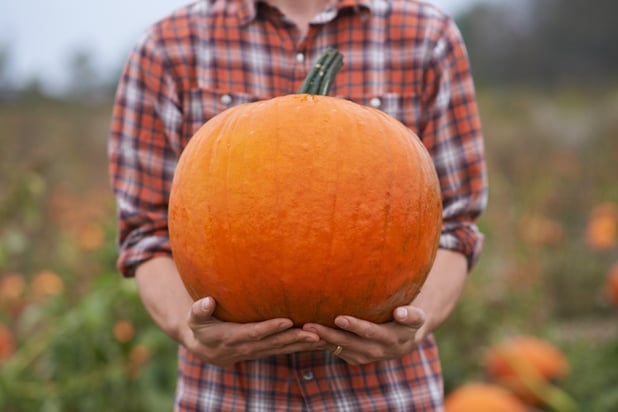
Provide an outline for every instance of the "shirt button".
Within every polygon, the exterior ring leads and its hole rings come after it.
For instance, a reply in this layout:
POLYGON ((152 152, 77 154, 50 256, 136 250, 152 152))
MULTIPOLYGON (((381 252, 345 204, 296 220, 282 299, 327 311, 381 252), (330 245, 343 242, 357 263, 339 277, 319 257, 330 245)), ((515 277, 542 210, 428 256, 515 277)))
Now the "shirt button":
POLYGON ((228 94, 222 95, 220 100, 222 104, 227 106, 231 104, 232 100, 232 97, 228 94))
POLYGON ((303 379, 307 381, 313 380, 314 379, 314 375, 312 371, 305 371, 303 374, 303 379))
POLYGON ((381 100, 379 98, 375 97, 371 99, 370 102, 369 102, 372 107, 376 108, 380 108, 382 104, 381 100))
POLYGON ((300 63, 304 62, 304 57, 305 57, 303 53, 297 53, 296 56, 296 61, 300 63))

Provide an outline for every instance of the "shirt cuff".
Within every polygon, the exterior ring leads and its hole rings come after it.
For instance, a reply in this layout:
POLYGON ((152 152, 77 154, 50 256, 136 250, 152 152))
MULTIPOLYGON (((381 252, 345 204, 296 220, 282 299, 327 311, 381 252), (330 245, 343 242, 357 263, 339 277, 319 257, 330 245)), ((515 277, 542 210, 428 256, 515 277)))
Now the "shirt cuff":
POLYGON ((479 231, 476 225, 472 224, 467 225, 458 225, 457 227, 443 230, 439 241, 439 247, 445 249, 461 253, 466 257, 468 265, 468 272, 470 272, 479 259, 483 246, 484 236, 479 231))
POLYGON ((168 238, 163 236, 153 236, 143 237, 139 242, 128 246, 121 246, 119 256, 117 260, 117 268, 122 275, 126 277, 133 277, 138 266, 146 261, 158 256, 171 256, 171 250, 168 238))

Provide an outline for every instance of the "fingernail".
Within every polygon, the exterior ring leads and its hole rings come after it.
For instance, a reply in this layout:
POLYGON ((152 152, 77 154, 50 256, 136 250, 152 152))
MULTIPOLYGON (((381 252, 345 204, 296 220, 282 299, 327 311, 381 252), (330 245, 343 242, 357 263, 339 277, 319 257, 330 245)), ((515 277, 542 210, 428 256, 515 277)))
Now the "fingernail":
POLYGON ((407 308, 399 307, 401 308, 397 308, 395 314, 396 317, 401 320, 405 320, 408 316, 408 312, 407 308))
POLYGON ((349 325, 349 321, 347 318, 341 317, 339 317, 335 319, 335 324, 341 328, 347 328, 349 325))
POLYGON ((312 326, 303 326, 303 329, 308 332, 315 333, 317 333, 317 330, 312 326))
POLYGON ((211 306, 211 298, 209 297, 202 299, 200 303, 202 311, 209 311, 211 306))

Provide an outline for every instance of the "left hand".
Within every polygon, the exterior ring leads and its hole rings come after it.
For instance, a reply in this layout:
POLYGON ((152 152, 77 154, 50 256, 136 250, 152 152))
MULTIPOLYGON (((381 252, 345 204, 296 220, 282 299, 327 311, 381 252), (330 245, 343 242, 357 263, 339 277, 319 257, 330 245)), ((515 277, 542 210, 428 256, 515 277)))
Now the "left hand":
POLYGON ((336 355, 348 363, 354 365, 366 364, 377 361, 399 358, 412 351, 424 336, 419 332, 425 323, 425 313, 420 309, 411 305, 398 307, 394 311, 394 321, 383 324, 377 324, 349 316, 339 316, 335 319, 335 323, 340 329, 330 328, 320 324, 310 323, 304 325, 303 330, 317 334, 324 341, 331 352, 335 352, 339 345, 343 349, 336 355))

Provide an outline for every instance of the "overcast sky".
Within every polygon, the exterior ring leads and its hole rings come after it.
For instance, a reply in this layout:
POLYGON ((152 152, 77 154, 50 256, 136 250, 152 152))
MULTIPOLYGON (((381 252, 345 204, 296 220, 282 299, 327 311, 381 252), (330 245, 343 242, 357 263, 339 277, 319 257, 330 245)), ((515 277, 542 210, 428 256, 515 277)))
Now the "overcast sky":
MULTIPOLYGON (((10 60, 10 76, 17 83, 22 83, 36 76, 52 87, 61 87, 67 80, 65 75, 70 57, 78 50, 89 50, 100 73, 109 73, 121 66, 129 50, 146 27, 177 7, 187 4, 191 0, 105 0, 101 1, 67 0, 0 0, 0 46, 8 47, 10 60)), ((478 0, 430 0, 453 16, 478 0)))

